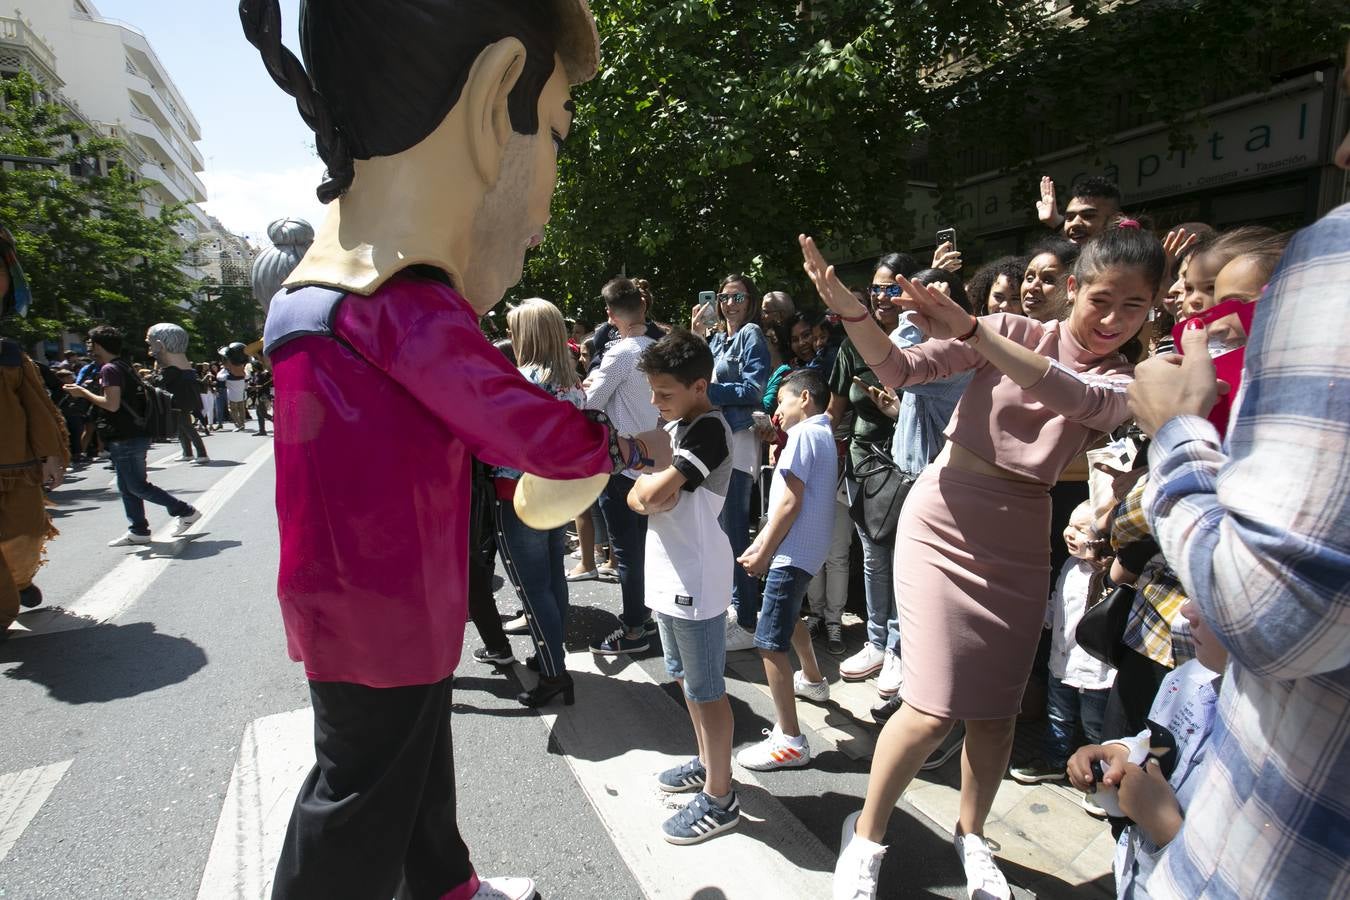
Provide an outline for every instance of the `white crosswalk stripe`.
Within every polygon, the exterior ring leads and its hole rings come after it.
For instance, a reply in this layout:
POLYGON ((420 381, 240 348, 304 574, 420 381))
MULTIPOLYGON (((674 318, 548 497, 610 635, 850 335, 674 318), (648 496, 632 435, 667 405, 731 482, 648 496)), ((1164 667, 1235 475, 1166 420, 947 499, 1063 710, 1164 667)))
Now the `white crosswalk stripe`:
POLYGON ((0 861, 3 861, 71 765, 74 760, 67 760, 59 763, 26 769, 18 772, 0 775, 0 861))

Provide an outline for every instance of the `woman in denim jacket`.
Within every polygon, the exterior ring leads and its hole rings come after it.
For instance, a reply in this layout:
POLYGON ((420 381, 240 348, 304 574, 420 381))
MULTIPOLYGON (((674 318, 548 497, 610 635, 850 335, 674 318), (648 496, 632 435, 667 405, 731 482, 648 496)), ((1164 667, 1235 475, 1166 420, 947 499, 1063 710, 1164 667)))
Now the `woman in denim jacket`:
MULTIPOLYGON (((721 519, 736 557, 749 546, 749 508, 754 476, 760 461, 760 446, 753 430, 752 413, 759 408, 770 373, 770 352, 760 325, 761 295, 750 277, 734 273, 724 278, 715 303, 720 329, 708 338, 715 362, 713 383, 707 388, 710 401, 721 410, 732 431, 733 470, 721 519)), ((728 613, 727 651, 751 648, 760 604, 758 583, 738 565, 734 568, 732 598, 734 614, 728 613)), ((701 333, 699 318, 696 309, 694 331, 701 333)))

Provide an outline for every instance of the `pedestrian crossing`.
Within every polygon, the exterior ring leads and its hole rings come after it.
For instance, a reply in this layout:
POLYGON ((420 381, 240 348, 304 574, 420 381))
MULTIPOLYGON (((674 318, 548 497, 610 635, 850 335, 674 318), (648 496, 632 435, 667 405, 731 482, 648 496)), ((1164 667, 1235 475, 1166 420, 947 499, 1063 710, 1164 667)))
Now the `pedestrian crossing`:
MULTIPOLYGON (((695 752, 683 707, 637 663, 625 657, 601 658, 584 651, 569 654, 567 664, 587 700, 572 707, 549 707, 530 717, 556 746, 615 850, 647 899, 666 900, 712 897, 758 900, 772 884, 772 897, 788 900, 828 897, 836 849, 826 845, 750 771, 737 767, 734 773, 743 813, 739 827, 702 844, 678 847, 662 839, 660 824, 686 804, 690 795, 668 794, 656 787, 655 774, 688 759, 695 752)), ((297 791, 313 760, 313 715, 308 706, 255 719, 245 726, 198 887, 196 900, 261 900, 270 896, 272 877, 297 791)), ((1100 896, 1113 845, 1106 829, 1064 827, 1085 818, 1067 792, 1004 783, 987 829, 1005 862, 1054 875, 1059 885, 1081 886, 1071 894, 1051 889, 1044 896, 1100 896)), ((72 759, 0 776, 0 863, 4 860, 71 767, 72 759)), ((949 785, 917 780, 904 799, 932 821, 948 826, 957 819, 958 793, 949 785)), ((818 707, 802 704, 803 725, 817 742, 832 726, 818 707)), ((472 778, 475 767, 491 763, 480 758, 460 759, 460 778, 472 778)), ((870 752, 855 735, 836 729, 856 753, 870 752)), ((732 666, 753 675, 753 654, 732 666)), ((535 677, 517 663, 516 676, 527 685, 535 677)), ((870 687, 858 685, 858 696, 865 696, 870 687)))

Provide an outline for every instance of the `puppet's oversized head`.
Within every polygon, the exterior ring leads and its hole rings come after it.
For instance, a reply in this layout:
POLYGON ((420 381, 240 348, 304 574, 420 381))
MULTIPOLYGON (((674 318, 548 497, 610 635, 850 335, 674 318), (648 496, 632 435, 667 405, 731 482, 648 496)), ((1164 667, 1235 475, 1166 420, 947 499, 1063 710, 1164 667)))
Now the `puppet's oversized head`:
POLYGON ((190 339, 188 332, 179 325, 171 323, 158 323, 149 327, 146 337, 150 355, 162 362, 167 362, 166 357, 182 355, 186 353, 190 339))
POLYGON ((288 278, 287 285, 316 284, 368 295, 405 266, 423 264, 441 268, 480 314, 494 306, 521 275, 525 251, 541 241, 557 176, 557 154, 572 128, 571 86, 591 79, 598 66, 598 37, 586 0, 300 0, 300 36, 304 65, 282 46, 278 0, 240 0, 240 13, 247 38, 258 48, 275 82, 294 96, 328 170, 317 194, 331 208, 306 256, 288 278))

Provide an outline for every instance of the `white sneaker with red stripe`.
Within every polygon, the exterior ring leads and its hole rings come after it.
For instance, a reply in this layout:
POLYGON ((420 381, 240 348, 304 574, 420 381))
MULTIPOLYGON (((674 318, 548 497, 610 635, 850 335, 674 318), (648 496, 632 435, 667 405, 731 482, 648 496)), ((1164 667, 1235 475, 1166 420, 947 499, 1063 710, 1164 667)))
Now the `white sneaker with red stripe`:
POLYGON ((805 736, 791 737, 785 735, 776 724, 771 731, 766 729, 762 732, 767 736, 764 740, 743 749, 737 754, 736 760, 743 768, 759 771, 766 771, 782 768, 801 767, 809 764, 811 753, 810 748, 805 736))

